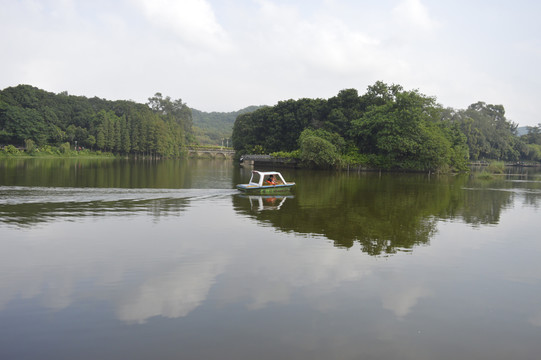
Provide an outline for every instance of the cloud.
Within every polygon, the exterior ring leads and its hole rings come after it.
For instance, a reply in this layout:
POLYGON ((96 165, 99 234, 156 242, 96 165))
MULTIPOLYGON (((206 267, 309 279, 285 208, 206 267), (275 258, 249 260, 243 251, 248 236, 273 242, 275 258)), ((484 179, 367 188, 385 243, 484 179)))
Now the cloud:
POLYGON ((218 255, 214 254, 191 262, 181 264, 168 274, 161 274, 145 281, 133 292, 128 293, 118 302, 116 311, 118 319, 127 322, 145 323, 147 319, 156 316, 163 316, 169 318, 184 317, 199 306, 207 297, 216 277, 222 272, 228 260, 218 255))
POLYGON ((310 70, 325 71, 336 73, 348 73, 352 71, 358 71, 363 63, 374 63, 370 52, 379 46, 379 40, 360 31, 353 29, 340 19, 334 16, 322 14, 317 14, 311 18, 304 17, 298 8, 288 5, 278 5, 265 1, 260 1, 261 6, 255 32, 259 35, 253 40, 261 43, 260 47, 264 54, 289 65, 299 64, 304 68, 308 67, 310 70))
POLYGON ((227 34, 217 21, 212 8, 205 0, 184 0, 180 1, 170 0, 139 0, 139 4, 144 14, 152 24, 170 32, 184 43, 194 47, 210 50, 224 51, 230 46, 230 41, 227 34))
POLYGON ((206 111, 234 111, 249 105, 273 104, 291 98, 329 98, 346 88, 355 88, 361 91, 378 80, 403 85, 406 89, 417 88, 428 95, 437 96, 444 106, 463 108, 479 100, 505 105, 509 118, 524 125, 535 125, 539 122, 535 107, 540 49, 534 17, 540 7, 533 2, 521 8, 495 4, 488 13, 477 4, 451 4, 428 0, 398 0, 372 3, 323 0, 313 2, 256 0, 229 1, 213 0, 143 0, 129 1, 22 0, 7 2, 0 13, 0 32, 10 35, 0 38, 0 47, 5 50, 0 60, 0 68, 4 69, 0 81, 0 88, 26 83, 53 92, 68 91, 72 94, 111 99, 132 99, 141 103, 157 91, 176 98, 182 98, 191 107, 206 111), (494 16, 509 16, 502 26, 494 27, 494 16))
POLYGON ((398 318, 402 318, 409 314, 417 303, 423 298, 431 296, 431 291, 420 285, 414 286, 409 286, 397 291, 386 291, 382 296, 382 307, 393 312, 398 318))
POLYGON ((400 25, 418 30, 427 31, 433 30, 438 27, 439 23, 431 18, 427 8, 422 4, 421 0, 402 0, 392 11, 394 18, 400 25))

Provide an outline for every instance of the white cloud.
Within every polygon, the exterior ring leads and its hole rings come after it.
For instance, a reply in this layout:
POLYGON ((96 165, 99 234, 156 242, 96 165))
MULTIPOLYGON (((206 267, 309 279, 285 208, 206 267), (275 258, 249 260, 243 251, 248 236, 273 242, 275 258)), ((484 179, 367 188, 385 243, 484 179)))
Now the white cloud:
POLYGON ((311 18, 305 18, 298 9, 290 5, 284 6, 279 6, 266 1, 260 1, 261 7, 255 30, 257 36, 251 40, 261 43, 260 47, 265 56, 271 56, 275 60, 290 64, 300 63, 303 68, 307 66, 316 71, 329 71, 335 73, 346 73, 358 71, 362 64, 373 63, 372 51, 377 49, 379 40, 352 28, 338 18, 330 15, 320 14, 311 18))
POLYGON ((462 2, 452 4, 430 0, 408 0, 376 2, 313 1, 227 0, 156 0, 79 2, 71 0, 22 1, 8 2, 0 14, 0 31, 11 36, 0 37, 0 47, 5 50, 0 60, 0 88, 25 83, 55 92, 66 90, 73 94, 143 102, 156 91, 184 100, 189 106, 206 111, 233 111, 249 105, 273 104, 281 100, 304 97, 325 98, 336 95, 341 89, 356 88, 361 92, 377 80, 401 84, 407 89, 416 88, 427 95, 436 96, 444 106, 463 108, 479 100, 504 105, 509 118, 523 125, 536 125, 539 121, 535 105, 541 76, 536 61, 541 53, 533 14, 538 13, 539 5, 515 7, 497 4, 491 7, 489 15, 475 4, 462 2), (494 28, 494 16, 508 16, 504 24, 494 28))
POLYGON ((393 312, 397 317, 402 318, 409 314, 420 299, 430 296, 431 292, 423 286, 418 285, 414 286, 408 285, 408 286, 398 290, 394 289, 387 290, 382 296, 382 307, 393 312))
POLYGON ((156 316, 162 316, 170 318, 184 317, 199 306, 207 297, 209 291, 215 281, 216 276, 222 272, 227 260, 215 253, 210 256, 201 258, 189 263, 181 263, 172 272, 147 279, 133 292, 128 293, 118 302, 116 311, 118 319, 128 322, 144 323, 149 318, 156 316))
POLYGON ((140 5, 148 19, 156 26, 161 27, 171 32, 183 42, 192 46, 221 51, 227 49, 230 41, 225 31, 216 20, 211 6, 204 0, 184 0, 180 1, 170 0, 139 0, 140 5))
POLYGON ((438 26, 438 22, 432 19, 426 7, 422 4, 421 0, 402 0, 393 10, 393 16, 400 25, 424 31, 429 31, 434 29, 438 26))

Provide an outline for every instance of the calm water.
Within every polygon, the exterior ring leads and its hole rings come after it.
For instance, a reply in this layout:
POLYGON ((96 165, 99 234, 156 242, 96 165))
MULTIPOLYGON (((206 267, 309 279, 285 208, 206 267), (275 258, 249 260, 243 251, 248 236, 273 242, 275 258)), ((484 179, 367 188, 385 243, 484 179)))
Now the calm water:
POLYGON ((510 169, 511 174, 480 182, 471 176, 431 176, 415 174, 341 173, 284 170, 285 177, 298 183, 296 194, 286 197, 245 197, 234 191, 234 184, 248 181, 250 171, 219 160, 140 162, 112 160, 0 160, 0 359, 457 359, 539 359, 541 349, 541 173, 534 169, 510 169))

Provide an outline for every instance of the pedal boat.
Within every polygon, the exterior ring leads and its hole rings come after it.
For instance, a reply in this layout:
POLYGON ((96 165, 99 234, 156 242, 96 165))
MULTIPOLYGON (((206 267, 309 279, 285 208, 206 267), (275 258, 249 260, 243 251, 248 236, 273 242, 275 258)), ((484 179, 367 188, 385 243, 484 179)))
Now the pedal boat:
POLYGON ((236 185, 237 189, 244 192, 254 194, 269 194, 289 192, 295 187, 295 182, 286 182, 281 173, 274 171, 270 171, 264 172, 253 170, 248 184, 240 184, 236 185), (271 176, 274 180, 273 183, 268 181, 271 176))

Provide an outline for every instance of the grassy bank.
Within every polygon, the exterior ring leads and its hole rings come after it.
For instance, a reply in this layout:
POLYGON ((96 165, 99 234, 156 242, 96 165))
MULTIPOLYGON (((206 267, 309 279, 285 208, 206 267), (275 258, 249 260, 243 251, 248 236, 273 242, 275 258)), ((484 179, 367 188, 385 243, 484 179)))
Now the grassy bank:
POLYGON ((118 156, 110 152, 94 151, 87 149, 76 151, 63 146, 55 147, 47 145, 42 147, 37 147, 29 149, 24 149, 18 148, 12 145, 6 145, 0 149, 0 158, 11 158, 15 157, 20 158, 47 158, 66 157, 64 158, 73 157, 79 157, 114 158, 118 156))

